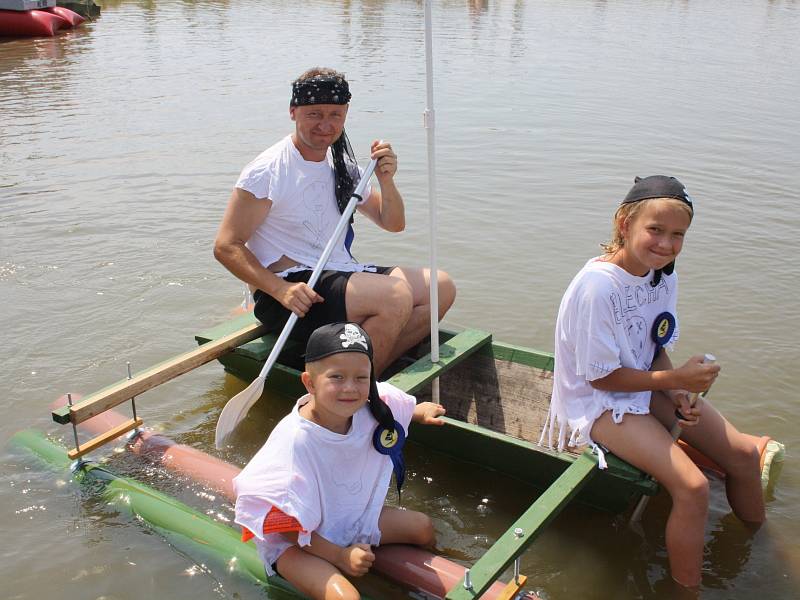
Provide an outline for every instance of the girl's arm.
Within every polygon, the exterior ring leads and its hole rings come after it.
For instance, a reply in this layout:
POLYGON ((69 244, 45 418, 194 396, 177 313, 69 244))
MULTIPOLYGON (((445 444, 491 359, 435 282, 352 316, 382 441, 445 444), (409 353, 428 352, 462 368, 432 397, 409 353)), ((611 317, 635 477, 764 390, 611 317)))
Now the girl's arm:
MULTIPOLYGON (((366 574, 374 562, 375 556, 368 544, 354 544, 347 547, 342 547, 326 539, 315 532, 312 532, 310 544, 299 548, 302 550, 326 561, 339 569, 346 574, 352 576, 360 576, 366 574)), ((285 538, 296 544, 298 536, 297 532, 282 534, 285 538)))
POLYGON ((422 424, 431 425, 444 425, 444 421, 438 418, 446 413, 445 408, 439 404, 431 402, 421 402, 415 406, 411 421, 422 424))
POLYGON ((654 370, 646 371, 625 367, 620 367, 605 377, 589 382, 596 389, 607 391, 629 392, 650 391, 664 391, 676 389, 681 389, 693 392, 702 392, 709 388, 721 368, 716 364, 705 364, 703 355, 692 356, 682 367, 674 368, 666 352, 661 352, 653 365, 654 370))

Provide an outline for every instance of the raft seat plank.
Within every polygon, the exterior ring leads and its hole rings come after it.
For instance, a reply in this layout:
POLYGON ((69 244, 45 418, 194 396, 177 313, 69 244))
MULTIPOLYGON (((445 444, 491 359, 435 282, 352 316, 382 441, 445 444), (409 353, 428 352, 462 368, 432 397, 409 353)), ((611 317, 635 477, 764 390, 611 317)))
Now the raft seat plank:
POLYGON ((421 388, 457 365, 477 351, 491 342, 492 337, 490 333, 474 329, 468 329, 459 333, 440 345, 439 349, 440 359, 437 363, 432 363, 430 354, 425 355, 388 380, 392 384, 410 394, 414 393, 421 388))
POLYGON ((473 600, 481 596, 513 562, 516 557, 522 554, 545 528, 573 498, 597 471, 597 458, 586 451, 554 482, 470 569, 471 589, 465 589, 463 579, 450 590, 446 596, 446 600, 473 600), (521 534, 516 533, 521 529, 521 534))
POLYGON ((264 325, 254 322, 225 336, 202 345, 196 349, 182 354, 152 367, 136 375, 130 379, 123 380, 94 394, 71 406, 62 407, 52 412, 52 417, 55 422, 62 424, 72 423, 78 424, 165 382, 213 360, 236 347, 262 335, 265 329, 264 325))
POLYGON ((118 437, 130 431, 143 425, 143 421, 140 417, 135 419, 131 419, 97 436, 86 443, 81 445, 77 448, 73 449, 68 452, 69 459, 74 460, 84 455, 118 437))

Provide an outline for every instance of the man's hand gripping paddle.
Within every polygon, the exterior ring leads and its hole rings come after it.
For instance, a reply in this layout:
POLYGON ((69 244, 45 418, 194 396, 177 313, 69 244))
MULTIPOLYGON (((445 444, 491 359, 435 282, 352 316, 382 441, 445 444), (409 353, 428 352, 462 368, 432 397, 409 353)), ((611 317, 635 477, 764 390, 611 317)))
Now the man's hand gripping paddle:
MULTIPOLYGON (((246 416, 249 410, 260 397, 263 391, 265 380, 283 348, 288 337, 298 319, 296 314, 292 313, 287 321, 257 378, 244 390, 229 400, 224 407, 219 417, 215 434, 215 444, 217 449, 221 449, 226 439, 246 416)), ((317 282, 334 248, 341 238, 349 224, 349 220, 364 192, 377 164, 376 160, 372 159, 367 166, 359 182, 339 220, 332 235, 315 266, 307 285, 313 289, 317 282)))

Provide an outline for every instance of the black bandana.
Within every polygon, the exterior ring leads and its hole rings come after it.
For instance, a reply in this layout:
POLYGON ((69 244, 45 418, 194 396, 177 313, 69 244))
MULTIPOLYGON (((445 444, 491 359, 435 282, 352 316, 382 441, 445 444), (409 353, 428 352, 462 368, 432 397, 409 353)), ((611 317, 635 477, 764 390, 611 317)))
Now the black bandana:
POLYGON ((317 75, 302 81, 295 81, 292 86, 292 97, 289 106, 302 106, 318 104, 330 104, 343 105, 349 103, 351 96, 347 81, 342 77, 326 75, 317 75))
MULTIPOLYGON (((335 193, 337 204, 340 214, 344 213, 344 211, 360 179, 360 175, 354 153, 344 130, 341 135, 332 145, 331 148, 335 179, 335 193)), ((353 216, 351 213, 350 223, 353 223, 353 216)))

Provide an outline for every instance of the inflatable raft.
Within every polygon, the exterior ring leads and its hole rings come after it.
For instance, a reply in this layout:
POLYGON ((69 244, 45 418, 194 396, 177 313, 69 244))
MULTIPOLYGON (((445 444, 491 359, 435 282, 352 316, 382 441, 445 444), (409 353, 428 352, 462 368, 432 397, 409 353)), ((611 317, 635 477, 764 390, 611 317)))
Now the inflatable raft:
POLYGON ((82 16, 68 9, 56 6, 42 9, 26 10, 0 10, 0 36, 13 37, 51 37, 61 30, 74 28, 86 21, 82 16))

